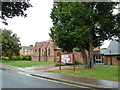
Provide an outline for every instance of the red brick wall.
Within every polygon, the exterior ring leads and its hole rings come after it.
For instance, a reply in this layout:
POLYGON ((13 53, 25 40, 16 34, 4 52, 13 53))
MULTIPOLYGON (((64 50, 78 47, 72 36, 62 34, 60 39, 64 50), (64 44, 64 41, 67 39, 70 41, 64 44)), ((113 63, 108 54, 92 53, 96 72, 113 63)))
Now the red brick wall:
MULTIPOLYGON (((110 56, 103 56, 104 60, 104 64, 106 65, 110 65, 111 64, 110 57, 110 56)), ((116 56, 111 56, 112 59, 112 64, 115 65, 120 65, 120 61, 116 60, 116 56)))
POLYGON ((74 52, 75 60, 79 60, 82 64, 83 62, 83 58, 81 52, 74 51, 73 54, 74 52))
POLYGON ((39 61, 38 58, 38 56, 32 56, 32 61, 39 61))
MULTIPOLYGON (((43 42, 45 43, 41 46, 40 51, 41 49, 40 54, 40 61, 46 61, 46 57, 47 59, 47 61, 54 61, 55 58, 57 54, 55 53, 58 53, 53 50, 57 48, 57 46, 52 42, 47 43, 49 42, 43 42), (46 47, 47 51, 47 56, 43 56, 42 53, 42 49, 46 50, 45 49, 46 47), (48 50, 50 47, 50 56, 48 56, 48 50)), ((39 61, 39 48, 34 47, 34 52, 32 58, 33 61, 39 61), (35 52, 35 48, 37 51, 38 52, 35 52)))

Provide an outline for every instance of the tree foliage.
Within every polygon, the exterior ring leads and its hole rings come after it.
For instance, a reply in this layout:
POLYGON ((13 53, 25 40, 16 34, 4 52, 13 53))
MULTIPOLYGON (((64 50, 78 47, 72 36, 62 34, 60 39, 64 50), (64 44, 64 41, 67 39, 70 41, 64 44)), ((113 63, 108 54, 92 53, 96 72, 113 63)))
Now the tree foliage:
POLYGON ((3 23, 7 25, 9 23, 6 22, 7 18, 12 18, 18 16, 22 16, 26 17, 28 15, 24 12, 30 7, 32 7, 32 5, 28 2, 23 1, 25 2, 22 1, 20 2, 21 1, 17 2, 11 2, 11 0, 8 2, 1 2, 0 7, 1 7, 0 12, 1 10, 1 14, 0 18, 2 22, 3 23))
POLYGON ((53 28, 52 26, 50 35, 52 39, 56 44, 57 45, 64 50, 70 52, 74 49, 72 48, 79 48, 83 52, 83 56, 85 61, 84 64, 88 65, 91 68, 93 56, 93 48, 101 45, 101 44, 104 40, 111 39, 114 37, 112 36, 119 38, 120 34, 119 36, 120 29, 119 25, 118 17, 120 17, 120 14, 115 15, 111 14, 113 13, 113 10, 118 3, 112 2, 63 2, 57 2, 59 3, 54 3, 54 6, 52 10, 51 17, 53 21, 53 28), (88 55, 85 55, 85 49, 88 50, 88 55))
POLYGON ((2 33, 2 56, 6 56, 17 55, 18 56, 19 55, 19 51, 21 47, 21 45, 18 37, 16 33, 15 35, 12 31, 8 30, 3 29, 5 30, 0 29, 0 30, 2 33))

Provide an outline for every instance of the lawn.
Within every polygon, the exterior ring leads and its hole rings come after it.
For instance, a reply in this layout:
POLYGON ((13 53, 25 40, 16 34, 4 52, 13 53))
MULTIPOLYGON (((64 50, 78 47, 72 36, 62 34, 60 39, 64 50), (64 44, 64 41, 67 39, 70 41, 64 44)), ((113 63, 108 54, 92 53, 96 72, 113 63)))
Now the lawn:
POLYGON ((5 64, 19 67, 26 67, 38 65, 50 64, 54 64, 54 62, 45 62, 31 61, 3 61, 2 64, 5 64))
MULTIPOLYGON (((62 69, 62 71, 57 70, 51 71, 45 71, 48 72, 57 73, 69 75, 79 76, 86 77, 94 78, 108 80, 118 81, 118 66, 103 65, 97 65, 93 66, 96 68, 91 70, 85 69, 84 69, 82 65, 80 65, 76 67, 76 72, 74 72, 72 67, 70 68, 62 69)), ((120 66, 119 67, 120 69, 120 66)))

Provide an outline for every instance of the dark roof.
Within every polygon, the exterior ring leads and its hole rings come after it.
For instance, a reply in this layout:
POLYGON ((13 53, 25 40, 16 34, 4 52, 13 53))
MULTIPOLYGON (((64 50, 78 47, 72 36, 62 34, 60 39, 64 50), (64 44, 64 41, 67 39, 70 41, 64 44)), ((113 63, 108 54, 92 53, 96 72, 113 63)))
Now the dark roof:
POLYGON ((115 41, 111 41, 107 49, 104 49, 100 50, 100 53, 106 55, 120 55, 120 42, 118 42, 114 40, 115 41))
POLYGON ((33 50, 33 47, 27 46, 22 46, 23 49, 32 50, 33 50))

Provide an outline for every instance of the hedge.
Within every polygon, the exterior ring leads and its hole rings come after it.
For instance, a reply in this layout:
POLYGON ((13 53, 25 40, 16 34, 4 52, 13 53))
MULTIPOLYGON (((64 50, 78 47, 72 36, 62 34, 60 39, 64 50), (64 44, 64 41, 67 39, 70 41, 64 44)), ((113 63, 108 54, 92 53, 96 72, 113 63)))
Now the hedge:
POLYGON ((13 61, 14 60, 15 61, 20 60, 24 60, 31 61, 31 56, 30 55, 28 56, 16 56, 4 57, 3 55, 1 59, 5 61, 11 61, 9 60, 13 61))

